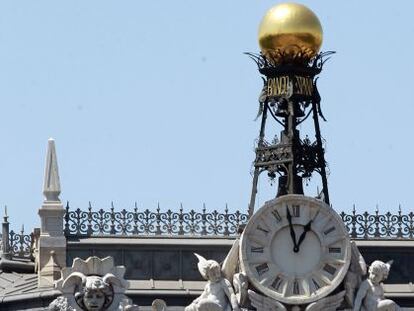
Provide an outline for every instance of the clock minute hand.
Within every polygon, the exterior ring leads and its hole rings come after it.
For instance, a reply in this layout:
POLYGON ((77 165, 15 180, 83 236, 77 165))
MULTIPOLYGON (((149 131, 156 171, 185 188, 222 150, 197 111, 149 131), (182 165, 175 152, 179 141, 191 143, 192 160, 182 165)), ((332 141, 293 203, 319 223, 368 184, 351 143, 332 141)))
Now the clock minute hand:
POLYGON ((299 247, 305 238, 306 237, 306 233, 311 230, 311 224, 316 218, 319 215, 320 209, 318 209, 313 218, 304 226, 304 230, 300 237, 299 236, 299 240, 297 244, 297 250, 299 253, 299 247))
POLYGON ((304 226, 304 230, 299 238, 297 245, 297 252, 299 252, 299 248, 301 244, 304 240, 308 231, 310 231, 311 227, 312 220, 311 220, 304 226))
POLYGON ((286 207, 287 211, 287 217, 289 224, 290 229, 290 233, 294 246, 293 250, 294 252, 298 252, 298 248, 299 249, 296 242, 296 236, 292 223, 292 217, 291 215, 288 207, 286 207))

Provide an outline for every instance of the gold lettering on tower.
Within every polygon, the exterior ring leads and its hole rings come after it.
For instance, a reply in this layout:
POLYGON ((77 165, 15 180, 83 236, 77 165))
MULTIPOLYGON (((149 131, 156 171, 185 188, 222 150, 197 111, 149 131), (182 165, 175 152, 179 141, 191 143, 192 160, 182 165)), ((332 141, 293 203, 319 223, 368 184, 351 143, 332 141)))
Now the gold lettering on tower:
POLYGON ((288 76, 278 76, 280 77, 270 78, 267 81, 267 95, 270 97, 281 96, 286 95, 290 92, 289 85, 293 82, 293 95, 312 96, 313 94, 313 79, 309 77, 297 76, 290 77, 288 76))
POLYGON ((287 86, 286 85, 287 81, 287 77, 286 76, 282 76, 280 79, 281 89, 280 93, 281 95, 285 95, 287 90, 287 86))
POLYGON ((304 78, 305 90, 304 95, 306 95, 311 96, 313 92, 313 84, 312 79, 308 78, 304 78))

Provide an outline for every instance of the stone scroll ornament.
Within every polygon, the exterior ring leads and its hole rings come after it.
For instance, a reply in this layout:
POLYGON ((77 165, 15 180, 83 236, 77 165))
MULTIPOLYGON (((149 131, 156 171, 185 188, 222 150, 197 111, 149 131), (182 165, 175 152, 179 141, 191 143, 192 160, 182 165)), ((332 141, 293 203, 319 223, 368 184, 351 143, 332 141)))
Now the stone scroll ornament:
POLYGON ((114 266, 114 262, 112 257, 107 257, 103 259, 94 256, 89 258, 85 261, 77 257, 73 262, 72 267, 62 269, 62 277, 55 284, 55 288, 63 294, 53 301, 49 306, 49 310, 57 311, 76 310, 99 311, 103 310, 112 311, 118 310, 139 311, 138 306, 132 304, 131 300, 123 294, 128 286, 128 282, 124 279, 125 267, 121 266, 114 266))

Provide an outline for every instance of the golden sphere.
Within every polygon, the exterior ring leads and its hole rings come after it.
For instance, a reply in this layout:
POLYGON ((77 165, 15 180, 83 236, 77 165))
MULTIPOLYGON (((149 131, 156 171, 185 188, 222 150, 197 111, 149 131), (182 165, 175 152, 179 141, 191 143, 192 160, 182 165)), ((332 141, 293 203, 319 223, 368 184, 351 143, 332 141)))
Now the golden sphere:
POLYGON ((275 6, 268 10, 261 23, 259 29, 258 38, 261 51, 268 59, 279 62, 282 58, 286 60, 298 58, 309 59, 313 57, 319 52, 322 42, 323 33, 321 24, 318 18, 310 9, 303 5, 294 3, 284 3, 275 6))

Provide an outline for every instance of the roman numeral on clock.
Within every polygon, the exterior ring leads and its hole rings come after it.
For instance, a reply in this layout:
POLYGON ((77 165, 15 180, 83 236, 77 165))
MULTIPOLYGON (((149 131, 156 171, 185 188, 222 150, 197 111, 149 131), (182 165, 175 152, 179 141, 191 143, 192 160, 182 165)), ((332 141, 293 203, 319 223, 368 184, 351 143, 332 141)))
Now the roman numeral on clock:
POLYGON ((334 275, 336 271, 336 268, 328 264, 326 264, 323 268, 323 270, 327 272, 332 275, 334 275))
POLYGON ((299 284, 297 280, 295 280, 293 286, 293 294, 296 295, 300 295, 299 284))
POLYGON ((329 247, 329 253, 341 253, 341 248, 337 247, 329 247))
POLYGON ((265 229, 260 226, 257 226, 257 230, 259 230, 263 232, 267 235, 269 232, 269 231, 265 229))
POLYGON ((292 208, 292 217, 300 217, 300 205, 293 205, 292 208))
POLYGON ((268 267, 267 263, 262 263, 264 264, 261 264, 255 267, 256 270, 259 276, 261 276, 267 272, 269 271, 269 267, 268 267))
POLYGON ((316 290, 320 289, 321 286, 320 286, 316 280, 312 278, 312 282, 316 290))
POLYGON ((278 275, 273 282, 272 281, 271 287, 275 289, 277 291, 279 291, 279 289, 282 283, 282 280, 278 275))
POLYGON ((278 222, 279 222, 283 219, 282 218, 277 210, 274 210, 271 212, 278 222))
POLYGON ((254 253, 252 252, 257 253, 263 253, 264 249, 264 247, 251 247, 251 252, 254 253))
POLYGON ((324 235, 327 235, 332 232, 336 230, 336 228, 332 226, 333 227, 331 227, 324 231, 324 235))

